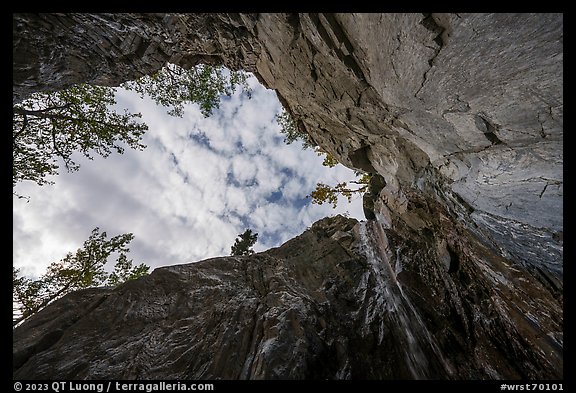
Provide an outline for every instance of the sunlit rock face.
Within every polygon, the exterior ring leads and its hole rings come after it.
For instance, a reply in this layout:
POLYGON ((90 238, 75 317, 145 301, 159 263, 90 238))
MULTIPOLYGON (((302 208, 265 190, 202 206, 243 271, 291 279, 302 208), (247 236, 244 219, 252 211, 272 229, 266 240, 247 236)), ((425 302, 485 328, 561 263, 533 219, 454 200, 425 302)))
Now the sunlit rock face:
POLYGON ((281 247, 246 259, 223 259, 156 270, 150 277, 112 291, 102 290, 71 295, 66 301, 77 304, 55 321, 45 312, 14 331, 15 377, 75 377, 375 378, 562 378, 563 228, 563 125, 563 17, 559 14, 142 14, 14 15, 14 101, 18 101, 35 91, 59 89, 78 82, 112 85, 155 71, 168 61, 185 67, 204 62, 253 71, 262 83, 276 90, 283 103, 313 139, 345 165, 382 176, 385 186, 372 197, 370 220, 364 224, 342 219, 327 220, 281 247), (340 229, 319 231, 326 226, 340 229))

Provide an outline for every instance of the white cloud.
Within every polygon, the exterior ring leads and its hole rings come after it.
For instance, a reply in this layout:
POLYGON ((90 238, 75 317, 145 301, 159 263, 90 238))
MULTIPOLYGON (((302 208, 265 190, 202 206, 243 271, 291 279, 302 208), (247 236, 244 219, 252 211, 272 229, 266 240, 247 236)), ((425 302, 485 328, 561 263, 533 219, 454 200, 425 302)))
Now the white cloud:
POLYGON ((257 166, 249 156, 237 155, 232 160, 232 175, 234 176, 234 180, 238 181, 241 185, 248 185, 252 184, 255 180, 257 172, 257 166))
POLYGON ((182 119, 167 116, 165 109, 132 93, 119 92, 118 107, 141 113, 149 128, 144 141, 149 146, 143 151, 126 150, 124 156, 112 155, 105 159, 98 157, 91 161, 80 158, 81 170, 75 173, 63 173, 55 179, 56 185, 40 187, 30 184, 19 184, 15 191, 31 197, 30 202, 15 199, 13 207, 13 263, 27 274, 40 275, 49 263, 80 247, 96 225, 111 235, 133 232, 136 238, 131 245, 131 256, 137 263, 144 262, 154 267, 196 261, 215 256, 228 255, 235 237, 249 227, 260 234, 255 250, 259 251, 278 245, 303 231, 315 221, 328 215, 347 212, 353 217, 363 220, 361 199, 350 205, 342 198, 337 209, 305 203, 304 197, 311 192, 318 181, 330 184, 354 178, 353 172, 340 165, 332 169, 321 166, 322 158, 312 151, 303 151, 299 142, 286 146, 273 117, 281 108, 274 92, 265 89, 253 78, 249 79, 254 94, 250 100, 238 93, 221 103, 221 108, 205 119, 195 105, 187 108, 182 119))

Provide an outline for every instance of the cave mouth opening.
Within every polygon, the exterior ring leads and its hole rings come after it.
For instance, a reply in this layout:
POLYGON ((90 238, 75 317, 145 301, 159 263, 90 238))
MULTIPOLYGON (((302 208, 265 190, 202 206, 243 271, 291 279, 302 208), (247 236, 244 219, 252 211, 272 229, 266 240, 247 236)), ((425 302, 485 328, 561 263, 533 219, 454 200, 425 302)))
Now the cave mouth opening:
POLYGON ((311 149, 304 150, 300 141, 287 145, 275 117, 283 108, 274 91, 264 88, 253 75, 246 80, 252 90, 251 97, 239 89, 229 96, 220 96, 220 105, 206 118, 197 104, 186 104, 181 118, 168 115, 167 109, 133 91, 117 88, 115 110, 142 114, 142 119, 149 127, 142 140, 147 147, 141 152, 126 148, 123 155, 113 154, 106 158, 96 156, 91 161, 79 154, 72 157, 81 167, 78 172, 69 173, 61 169, 53 185, 40 187, 30 182, 19 183, 15 190, 30 199, 14 202, 14 265, 21 268, 24 274, 35 276, 41 275, 49 263, 60 259, 68 252, 77 249, 96 225, 112 235, 129 232, 134 232, 135 238, 131 245, 131 255, 137 263, 143 262, 153 267, 198 261, 210 257, 228 255, 236 236, 248 228, 260 234, 254 250, 260 251, 277 246, 302 232, 315 221, 326 216, 340 214, 362 219, 362 198, 354 198, 350 205, 343 197, 335 210, 329 205, 312 205, 307 197, 318 182, 332 184, 356 178, 353 171, 341 165, 331 168, 322 165, 323 158, 311 149), (33 235, 38 241, 29 242, 33 235))

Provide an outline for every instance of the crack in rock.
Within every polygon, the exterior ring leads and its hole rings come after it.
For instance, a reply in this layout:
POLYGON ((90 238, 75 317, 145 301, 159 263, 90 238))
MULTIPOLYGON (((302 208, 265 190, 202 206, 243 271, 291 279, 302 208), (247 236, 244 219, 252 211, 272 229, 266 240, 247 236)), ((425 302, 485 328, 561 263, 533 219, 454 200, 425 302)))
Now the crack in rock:
POLYGON ((432 32, 437 34, 433 40, 437 45, 432 56, 428 61, 429 68, 424 72, 422 81, 420 86, 414 95, 417 99, 420 92, 423 88, 426 83, 428 78, 428 74, 434 66, 434 63, 444 45, 444 42, 442 38, 442 34, 445 30, 445 28, 439 25, 435 19, 434 19, 432 14, 423 14, 424 16, 420 24, 432 32))

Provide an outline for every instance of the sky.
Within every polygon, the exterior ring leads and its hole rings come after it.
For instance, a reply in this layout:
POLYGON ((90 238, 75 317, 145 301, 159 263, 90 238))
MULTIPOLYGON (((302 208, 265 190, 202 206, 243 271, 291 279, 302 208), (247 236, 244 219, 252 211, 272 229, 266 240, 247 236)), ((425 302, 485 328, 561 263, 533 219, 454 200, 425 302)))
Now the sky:
POLYGON ((248 82, 253 91, 250 99, 239 90, 230 98, 224 96, 219 108, 208 118, 204 118, 196 104, 187 105, 182 118, 168 116, 165 109, 148 99, 141 99, 136 93, 119 90, 117 96, 117 108, 142 113, 142 120, 150 126, 143 139, 147 148, 142 151, 127 149, 123 155, 113 153, 107 158, 96 156, 91 161, 79 156, 72 157, 81 167, 78 172, 69 173, 61 166, 60 175, 52 178, 54 185, 38 186, 30 182, 19 183, 13 191, 28 196, 29 200, 13 198, 13 263, 25 276, 36 277, 43 273, 49 264, 80 248, 96 226, 110 237, 129 232, 135 234, 128 255, 136 264, 145 263, 153 269, 162 266, 194 262, 213 257, 230 255, 230 248, 238 234, 249 228, 260 235, 254 249, 258 252, 278 246, 302 232, 314 222, 329 215, 346 214, 359 220, 364 219, 361 198, 356 197, 351 204, 341 197, 338 206, 312 204, 306 197, 319 181, 330 185, 355 179, 353 171, 339 164, 333 168, 322 167, 323 158, 311 150, 303 150, 300 141, 287 146, 274 117, 282 109, 274 91, 266 89, 252 76, 248 82))

